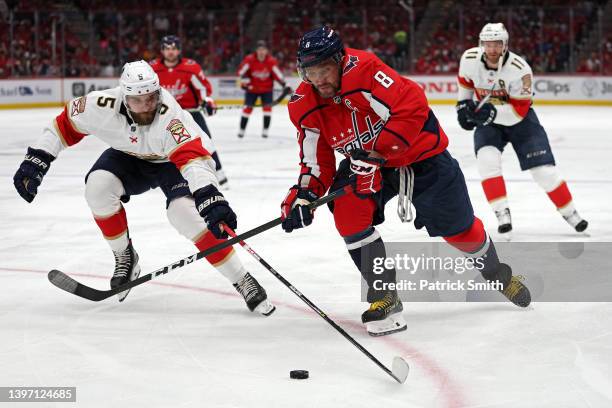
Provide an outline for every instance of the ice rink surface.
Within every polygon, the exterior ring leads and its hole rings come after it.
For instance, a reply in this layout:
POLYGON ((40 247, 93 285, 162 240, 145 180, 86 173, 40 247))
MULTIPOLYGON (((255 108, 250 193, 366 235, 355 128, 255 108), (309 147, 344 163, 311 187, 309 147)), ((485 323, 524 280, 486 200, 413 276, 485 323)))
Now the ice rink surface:
MULTIPOLYGON (((203 260, 133 290, 122 305, 113 298, 96 304, 60 291, 47 281, 46 272, 56 267, 87 284, 106 290, 114 265, 113 257, 93 220, 84 198, 84 175, 106 146, 92 136, 62 154, 52 165, 33 204, 25 203, 12 187, 12 177, 29 145, 60 109, 0 111, 0 212, 2 216, 0 243, 0 386, 77 386, 77 404, 22 404, 17 406, 140 407, 480 407, 577 407, 602 408, 612 406, 612 305, 608 303, 536 303, 526 311, 507 303, 404 303, 408 330, 390 337, 370 338, 358 319, 366 304, 360 302, 359 277, 326 209, 317 210, 313 226, 287 235, 278 227, 248 241, 259 254, 388 366, 396 354, 404 357, 412 367, 406 384, 398 385, 311 311, 242 249, 237 250, 249 270, 260 280, 278 309, 269 319, 250 314, 230 284, 203 260), (288 379, 290 369, 309 369, 311 378, 302 381, 288 379)), ((549 135, 557 163, 572 192, 580 214, 590 222, 589 236, 574 233, 527 173, 522 173, 511 148, 504 155, 504 168, 513 217, 515 241, 612 241, 612 164, 612 107, 535 107, 549 135)), ((260 139, 261 112, 253 113, 244 141, 236 138, 239 111, 224 111, 208 121, 232 188, 224 193, 238 215, 240 233, 279 216, 279 204, 297 176, 298 146, 285 107, 275 107, 270 139, 260 139)), ((196 252, 194 247, 171 228, 165 216, 165 199, 158 189, 133 198, 126 206, 132 239, 139 253, 143 274, 196 252)), ((434 110, 451 140, 450 150, 463 167, 475 210, 495 239, 496 221, 482 193, 472 150, 472 136, 458 127, 453 106, 434 106, 434 110)), ((392 200, 387 209, 387 222, 378 228, 384 239, 392 241, 428 241, 427 233, 399 223, 392 200)))

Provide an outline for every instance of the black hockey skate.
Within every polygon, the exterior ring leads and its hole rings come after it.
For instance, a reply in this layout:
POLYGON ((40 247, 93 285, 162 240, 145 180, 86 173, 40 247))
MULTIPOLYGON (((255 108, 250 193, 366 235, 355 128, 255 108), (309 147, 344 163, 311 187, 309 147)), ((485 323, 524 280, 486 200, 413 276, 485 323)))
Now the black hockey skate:
POLYGON ((564 219, 579 233, 583 232, 587 229, 588 225, 587 221, 581 218, 577 211, 573 211, 569 216, 563 216, 564 219))
MULTIPOLYGON (((111 289, 117 287, 135 279, 139 276, 141 269, 138 263, 139 258, 137 253, 133 247, 131 239, 127 248, 120 252, 113 251, 115 259, 115 269, 110 282, 111 289)), ((127 290, 116 295, 121 303, 126 298, 130 291, 131 290, 127 290)))
POLYGON ((498 233, 502 235, 505 239, 510 240, 511 238, 512 224, 510 210, 509 208, 505 208, 499 211, 495 211, 495 214, 498 220, 498 233))
POLYGON ((503 284, 503 290, 499 291, 514 304, 520 307, 527 307, 531 302, 531 295, 528 288, 523 284, 520 277, 516 276, 512 276, 512 271, 509 265, 500 262, 496 280, 503 284))
POLYGON ((245 301, 248 308, 251 312, 255 311, 265 316, 271 315, 275 311, 275 307, 267 298, 266 290, 259 284, 257 280, 248 273, 246 273, 239 281, 233 284, 234 288, 241 294, 245 301))
POLYGON ((388 291, 380 299, 371 303, 369 309, 364 312, 361 317, 366 329, 371 336, 382 336, 402 331, 407 329, 407 325, 404 320, 402 315, 403 307, 396 291, 388 291))

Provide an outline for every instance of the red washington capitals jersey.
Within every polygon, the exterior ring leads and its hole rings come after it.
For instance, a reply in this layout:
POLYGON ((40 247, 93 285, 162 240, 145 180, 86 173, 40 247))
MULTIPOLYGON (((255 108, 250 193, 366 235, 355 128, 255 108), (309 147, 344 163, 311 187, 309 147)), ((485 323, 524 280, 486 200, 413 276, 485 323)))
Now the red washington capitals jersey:
POLYGON ((298 132, 301 172, 298 184, 313 191, 321 197, 330 186, 336 171, 334 150, 348 158, 352 149, 358 148, 379 153, 387 160, 384 167, 403 167, 443 152, 448 144, 448 139, 429 106, 423 90, 418 84, 401 76, 372 53, 346 47, 346 54, 342 62, 341 89, 334 98, 322 98, 310 84, 302 82, 288 104, 289 115, 298 132))
POLYGON ((167 90, 172 94, 183 109, 191 109, 199 107, 207 96, 210 97, 212 93, 212 87, 205 75, 200 65, 193 60, 188 58, 181 58, 175 67, 169 68, 159 59, 154 60, 150 63, 156 73, 158 74, 161 86, 167 90))
POLYGON ((241 63, 238 72, 238 76, 242 78, 246 78, 250 79, 248 90, 248 92, 255 93, 263 93, 272 92, 274 80, 284 83, 284 77, 277 65, 277 60, 268 54, 263 61, 258 60, 256 53, 253 53, 246 56, 241 63))

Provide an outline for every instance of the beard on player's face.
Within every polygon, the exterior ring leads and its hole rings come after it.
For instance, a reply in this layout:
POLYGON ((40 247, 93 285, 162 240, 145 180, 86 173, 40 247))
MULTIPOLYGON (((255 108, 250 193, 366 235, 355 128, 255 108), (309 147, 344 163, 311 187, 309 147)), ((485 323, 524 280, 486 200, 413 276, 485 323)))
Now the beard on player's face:
POLYGON ((150 94, 133 96, 127 96, 126 100, 130 115, 137 124, 143 126, 149 125, 154 121, 159 105, 160 95, 159 90, 150 94))
POLYGON ((138 125, 143 126, 150 125, 154 120, 158 110, 154 110, 150 112, 138 113, 130 112, 133 119, 138 125))
POLYGON ((330 60, 311 67, 304 68, 306 76, 320 96, 324 98, 329 98, 334 97, 340 88, 340 78, 339 65, 330 60))
POLYGON ((482 43, 487 61, 493 64, 497 64, 500 58, 504 51, 504 43, 501 41, 487 41, 482 43))
POLYGON ((171 64, 175 64, 178 60, 180 56, 180 50, 175 47, 167 47, 162 50, 162 54, 164 61, 165 62, 171 64))

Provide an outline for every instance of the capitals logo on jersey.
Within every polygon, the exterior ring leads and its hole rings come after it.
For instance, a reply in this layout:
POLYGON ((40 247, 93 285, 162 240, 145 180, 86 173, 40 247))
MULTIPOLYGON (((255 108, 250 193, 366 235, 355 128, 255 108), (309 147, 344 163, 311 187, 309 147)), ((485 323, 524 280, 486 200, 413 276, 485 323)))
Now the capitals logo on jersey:
POLYGON ((349 55, 347 59, 348 61, 343 70, 343 75, 348 73, 351 70, 357 66, 357 61, 358 63, 359 59, 357 56, 353 55, 349 55))
POLYGON ((294 93, 291 97, 288 103, 293 103, 298 101, 304 97, 304 96, 305 95, 301 94, 294 93))
POLYGON ((352 127, 347 129, 346 134, 342 131, 339 136, 333 136, 332 139, 333 142, 332 147, 339 153, 345 155, 349 155, 351 151, 357 148, 363 148, 363 146, 370 144, 372 145, 382 130, 384 123, 380 118, 375 122, 373 123, 369 115, 365 117, 365 129, 360 132, 358 121, 358 117, 356 111, 351 111, 352 127))

